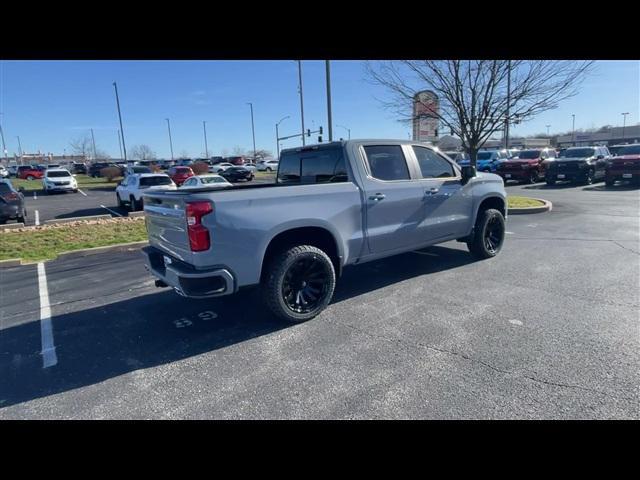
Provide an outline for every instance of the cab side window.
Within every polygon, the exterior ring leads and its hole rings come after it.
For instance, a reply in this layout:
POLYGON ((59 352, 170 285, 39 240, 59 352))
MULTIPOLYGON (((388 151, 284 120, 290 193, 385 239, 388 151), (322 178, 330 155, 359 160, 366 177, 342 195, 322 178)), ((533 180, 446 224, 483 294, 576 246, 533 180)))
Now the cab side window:
POLYGON ((410 176, 406 160, 400 145, 374 145, 364 147, 370 172, 373 177, 377 179, 386 181, 403 180, 409 180, 410 176))
POLYGON ((456 177, 455 172, 451 164, 430 149, 422 147, 412 146, 418 161, 423 178, 441 178, 456 177))

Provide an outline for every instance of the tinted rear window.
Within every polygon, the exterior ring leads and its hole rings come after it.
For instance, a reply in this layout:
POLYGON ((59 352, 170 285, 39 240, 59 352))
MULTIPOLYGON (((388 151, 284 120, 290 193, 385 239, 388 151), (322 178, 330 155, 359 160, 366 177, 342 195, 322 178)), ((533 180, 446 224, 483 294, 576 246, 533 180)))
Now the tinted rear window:
POLYGON ((160 176, 156 177, 144 177, 140 178, 140 186, 149 186, 168 185, 172 185, 172 180, 168 177, 163 177, 160 176))
POLYGON ((12 192, 12 190, 8 184, 4 183, 0 183, 0 195, 12 192))
POLYGON ((640 154, 640 143, 639 145, 635 145, 624 147, 622 147, 618 148, 617 153, 619 155, 636 155, 640 154))
POLYGON ((348 176, 342 148, 332 148, 330 149, 324 149, 288 152, 282 155, 279 166, 277 183, 302 183, 306 184, 348 182, 348 176))
POLYGON ((521 151, 518 156, 521 159, 535 159, 539 158, 541 154, 541 150, 524 150, 526 151, 521 151))

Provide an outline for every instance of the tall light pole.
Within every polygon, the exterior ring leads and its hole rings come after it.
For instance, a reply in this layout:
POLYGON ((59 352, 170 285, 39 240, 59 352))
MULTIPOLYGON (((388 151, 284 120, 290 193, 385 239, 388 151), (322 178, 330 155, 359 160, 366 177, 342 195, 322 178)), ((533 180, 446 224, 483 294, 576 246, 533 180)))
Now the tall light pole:
POLYGON ((626 116, 630 113, 628 112, 624 112, 620 114, 623 115, 623 123, 622 138, 623 142, 625 139, 625 134, 626 120, 626 116))
POLYGON ((288 118, 290 118, 290 116, 285 116, 276 123, 276 133, 277 153, 277 157, 279 160, 280 154, 280 149, 279 136, 279 132, 278 127, 279 129, 279 124, 283 121, 288 118))
POLYGON ((170 123, 169 118, 166 118, 167 125, 168 129, 168 133, 170 145, 171 159, 173 162, 174 158, 172 143, 171 132, 170 127, 170 123))
POLYGON ((95 139, 93 129, 91 128, 92 144, 93 146, 94 160, 97 159, 96 147, 95 143, 95 139))
POLYGON ((330 67, 330 60, 325 60, 326 79, 327 99, 328 126, 329 143, 333 141, 332 126, 332 121, 331 98, 331 90, 330 67))
POLYGON ((205 155, 208 161, 209 158, 208 151, 207 135, 206 128, 206 121, 203 121, 204 140, 205 142, 205 155))
POLYGON ((507 100, 506 113, 504 137, 505 137, 505 149, 509 149, 509 133, 510 113, 511 91, 511 60, 508 60, 507 75, 507 100))
POLYGON ((546 125, 547 131, 547 136, 549 136, 549 130, 551 125, 546 125))
POLYGON ((117 106, 119 119, 121 136, 122 142, 122 146, 124 154, 124 158, 125 162, 127 160, 127 156, 125 140, 123 128, 122 123, 121 113, 118 93, 117 86, 116 82, 113 82, 113 84, 115 91, 117 106))
POLYGON ((298 60, 299 87, 300 103, 301 117, 302 139, 302 145, 305 146, 305 136, 304 138, 305 131, 304 119, 303 96, 303 92, 302 73, 301 60, 298 60))
POLYGON ((572 114, 572 142, 574 147, 576 146, 575 137, 575 114, 572 114))
POLYGON ((338 127, 340 127, 346 129, 348 132, 348 138, 350 141, 350 129, 344 126, 340 125, 335 125, 338 127))
POLYGON ((23 153, 21 145, 20 138, 19 136, 15 137, 17 138, 19 149, 19 153, 22 160, 23 153))
POLYGON ((118 142, 120 155, 120 159, 123 159, 122 145, 121 141, 120 130, 117 130, 118 136, 118 142))
POLYGON ((7 157, 8 152, 6 147, 4 135, 2 127, 2 125, 0 122, 0 135, 2 140, 3 150, 5 158, 6 161, 7 157))
POLYGON ((251 116, 252 133, 253 143, 253 160, 255 163, 256 159, 256 153, 255 138, 254 119, 253 110, 253 106, 251 102, 246 103, 250 106, 251 116))

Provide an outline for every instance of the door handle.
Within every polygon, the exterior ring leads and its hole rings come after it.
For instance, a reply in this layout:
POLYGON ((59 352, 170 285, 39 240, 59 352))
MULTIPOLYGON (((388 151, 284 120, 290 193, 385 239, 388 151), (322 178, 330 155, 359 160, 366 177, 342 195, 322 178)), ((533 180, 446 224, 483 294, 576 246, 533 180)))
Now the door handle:
POLYGON ((385 195, 380 193, 376 193, 376 194, 369 196, 370 201, 371 200, 378 201, 382 200, 387 197, 385 195))
POLYGON ((434 188, 430 188, 425 194, 426 195, 433 195, 438 193, 439 192, 439 188, 432 187, 434 188))

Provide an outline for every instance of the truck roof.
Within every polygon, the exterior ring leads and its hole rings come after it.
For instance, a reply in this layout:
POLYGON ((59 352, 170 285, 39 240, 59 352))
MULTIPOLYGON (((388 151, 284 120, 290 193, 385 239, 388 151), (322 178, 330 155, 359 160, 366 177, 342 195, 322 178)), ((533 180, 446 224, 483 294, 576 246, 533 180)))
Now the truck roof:
POLYGON ((362 139, 340 140, 331 142, 307 145, 303 146, 289 148, 281 150, 281 154, 287 152, 294 151, 311 150, 324 149, 339 146, 347 146, 351 144, 373 143, 377 143, 381 144, 388 143, 396 145, 399 144, 405 144, 410 145, 421 144, 428 147, 435 148, 434 145, 422 142, 404 139, 386 139, 372 138, 370 139, 362 139))

